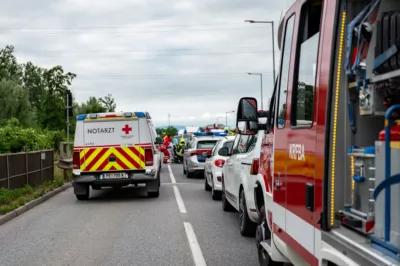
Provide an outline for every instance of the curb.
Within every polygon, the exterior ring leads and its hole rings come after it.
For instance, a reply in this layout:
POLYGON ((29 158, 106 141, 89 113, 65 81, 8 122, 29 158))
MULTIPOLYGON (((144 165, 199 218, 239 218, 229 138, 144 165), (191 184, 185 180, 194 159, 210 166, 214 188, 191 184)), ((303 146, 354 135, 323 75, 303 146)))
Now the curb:
POLYGON ((3 215, 0 215, 0 226, 19 216, 24 213, 30 210, 51 198, 52 197, 62 192, 71 187, 72 187, 72 183, 70 181, 69 183, 63 185, 63 186, 59 187, 36 199, 27 203, 23 206, 22 206, 11 212, 3 215))

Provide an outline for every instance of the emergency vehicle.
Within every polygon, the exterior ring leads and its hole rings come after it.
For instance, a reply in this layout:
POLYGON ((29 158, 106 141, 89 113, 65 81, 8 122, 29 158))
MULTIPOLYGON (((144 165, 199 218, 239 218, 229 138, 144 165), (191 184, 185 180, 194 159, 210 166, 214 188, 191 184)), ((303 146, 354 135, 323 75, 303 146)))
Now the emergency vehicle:
POLYGON ((103 187, 121 188, 130 184, 138 185, 137 184, 145 183, 150 197, 158 197, 160 184, 161 155, 156 146, 163 143, 163 139, 157 135, 148 112, 121 112, 119 113, 102 113, 82 114, 77 116, 76 128, 74 141, 73 158, 73 173, 76 177, 73 182, 74 192, 78 200, 86 200, 89 198, 90 186, 94 189, 100 189, 103 187))
MULTIPOLYGON (((260 216, 256 237, 260 265, 282 265, 286 262, 296 265, 400 265, 400 126, 394 122, 400 118, 400 6, 398 0, 296 0, 288 10, 280 23, 278 37, 281 54, 281 66, 269 108, 268 129, 264 137, 255 190, 256 209, 260 216)), ((241 98, 237 113, 237 127, 241 134, 254 134, 258 131, 257 102, 255 98, 241 98)))

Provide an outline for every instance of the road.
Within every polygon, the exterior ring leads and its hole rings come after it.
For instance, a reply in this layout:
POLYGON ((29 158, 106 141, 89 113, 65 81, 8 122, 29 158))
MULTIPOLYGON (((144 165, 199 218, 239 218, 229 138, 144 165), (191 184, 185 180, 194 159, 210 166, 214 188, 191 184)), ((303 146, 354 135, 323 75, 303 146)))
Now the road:
POLYGON ((170 169, 164 164, 161 177, 160 197, 151 199, 146 197, 145 189, 137 187, 127 188, 120 190, 105 189, 100 191, 91 191, 91 199, 87 201, 77 201, 70 188, 33 209, 0 227, 0 266, 14 265, 129 265, 174 266, 172 265, 221 266, 227 265, 254 266, 259 265, 254 239, 242 237, 238 229, 238 214, 222 212, 221 201, 213 201, 209 192, 204 191, 204 179, 200 177, 187 179, 183 174, 181 165, 171 164, 170 169))

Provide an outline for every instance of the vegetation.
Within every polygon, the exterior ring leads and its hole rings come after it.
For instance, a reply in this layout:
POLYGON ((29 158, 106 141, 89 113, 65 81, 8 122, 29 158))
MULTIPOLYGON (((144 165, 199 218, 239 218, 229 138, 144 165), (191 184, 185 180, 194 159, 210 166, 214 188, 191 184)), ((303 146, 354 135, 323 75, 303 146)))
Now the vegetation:
POLYGON ((43 182, 40 186, 33 188, 29 186, 26 186, 22 188, 11 190, 0 188, 0 215, 5 214, 14 210, 22 206, 31 201, 40 197, 72 180, 72 176, 71 171, 68 172, 66 180, 63 176, 63 170, 56 167, 55 172, 54 181, 47 181, 43 182))
POLYGON ((166 128, 156 128, 156 131, 158 135, 160 135, 164 132, 168 135, 174 135, 172 136, 176 135, 177 131, 178 131, 177 128, 170 126, 166 128))
MULTIPOLYGON (((50 148, 54 148, 57 150, 59 142, 64 139, 66 128, 66 93, 73 80, 78 76, 75 73, 65 72, 61 66, 56 66, 49 69, 43 68, 35 65, 31 62, 21 64, 17 62, 14 52, 14 46, 7 46, 0 51, 0 153, 4 153, 37 150, 50 148)), ((115 111, 116 105, 111 94, 109 94, 103 98, 90 97, 86 102, 80 103, 72 102, 73 112, 73 116, 70 121, 70 133, 74 135, 75 125, 75 119, 77 114, 84 113, 115 111)))

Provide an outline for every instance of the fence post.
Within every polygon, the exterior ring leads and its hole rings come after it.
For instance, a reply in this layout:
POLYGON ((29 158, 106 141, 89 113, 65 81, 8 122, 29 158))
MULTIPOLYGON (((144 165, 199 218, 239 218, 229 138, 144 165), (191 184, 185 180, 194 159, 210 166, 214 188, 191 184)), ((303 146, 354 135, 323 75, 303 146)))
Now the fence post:
POLYGON ((10 171, 9 167, 10 169, 9 162, 9 154, 6 154, 6 160, 7 176, 7 188, 10 189, 10 171))
POLYGON ((26 151, 25 155, 25 159, 26 173, 26 185, 29 185, 29 177, 28 162, 28 154, 26 151))
POLYGON ((43 183, 43 160, 42 155, 43 151, 38 152, 40 153, 40 168, 41 172, 40 170, 41 174, 41 183, 43 183))

